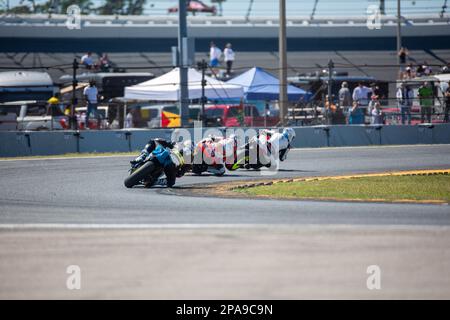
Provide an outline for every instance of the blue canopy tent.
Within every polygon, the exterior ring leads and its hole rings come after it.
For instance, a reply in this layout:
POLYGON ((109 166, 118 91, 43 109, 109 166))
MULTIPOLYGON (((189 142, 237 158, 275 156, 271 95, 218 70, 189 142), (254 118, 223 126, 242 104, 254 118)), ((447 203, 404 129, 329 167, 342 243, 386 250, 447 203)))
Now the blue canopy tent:
MULTIPOLYGON (((279 80, 271 74, 258 67, 254 67, 246 72, 234 78, 227 81, 228 84, 239 85, 243 87, 246 100, 260 100, 271 101, 279 99, 279 80)), ((288 85, 288 100, 291 102, 297 102, 299 101, 308 102, 312 95, 311 93, 291 85, 288 85)))

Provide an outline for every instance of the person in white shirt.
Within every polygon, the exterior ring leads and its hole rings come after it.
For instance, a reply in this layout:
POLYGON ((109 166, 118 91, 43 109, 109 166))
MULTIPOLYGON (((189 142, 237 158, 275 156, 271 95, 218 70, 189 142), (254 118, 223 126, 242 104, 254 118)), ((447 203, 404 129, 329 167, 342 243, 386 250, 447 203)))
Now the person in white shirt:
POLYGON ((223 52, 224 54, 224 60, 227 66, 226 75, 229 76, 230 76, 233 63, 235 59, 235 54, 232 48, 232 47, 231 43, 228 43, 225 48, 223 52))
POLYGON ((367 111, 367 107, 369 103, 369 95, 371 95, 372 91, 372 89, 363 85, 363 83, 359 83, 357 87, 354 89, 352 97, 353 101, 357 103, 359 111, 362 112, 363 116, 365 115, 367 111))
POLYGON ((211 42, 210 47, 210 65, 214 74, 217 74, 217 70, 216 69, 219 65, 219 61, 222 54, 222 51, 216 46, 214 42, 211 42))
POLYGON ((88 129, 89 127, 89 117, 92 112, 97 119, 98 123, 99 121, 97 114, 98 92, 95 81, 94 80, 90 80, 89 82, 89 86, 85 87, 83 93, 87 103, 87 109, 85 121, 85 128, 88 129))
POLYGON ((359 83, 357 87, 354 89, 352 97, 353 101, 357 101, 359 106, 367 106, 369 102, 369 94, 373 93, 372 92, 372 89, 367 87, 362 84, 364 83, 359 83))
POLYGON ((88 69, 92 69, 94 66, 94 62, 92 57, 92 53, 90 52, 86 52, 88 53, 81 57, 81 63, 88 69))

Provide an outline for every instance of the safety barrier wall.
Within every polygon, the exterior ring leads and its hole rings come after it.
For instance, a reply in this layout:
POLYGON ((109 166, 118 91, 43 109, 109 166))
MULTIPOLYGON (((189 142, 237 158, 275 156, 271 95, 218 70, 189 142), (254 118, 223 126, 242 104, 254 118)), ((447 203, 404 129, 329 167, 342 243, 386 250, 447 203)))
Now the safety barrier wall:
MULTIPOLYGON (((151 130, 144 130, 88 131, 20 132, 0 132, 0 157, 11 157, 35 155, 54 155, 79 152, 83 153, 94 152, 123 152, 139 150, 146 144, 149 139, 158 137, 166 139, 170 139, 173 131, 168 129, 153 129, 151 130)), ((295 127, 296 137, 292 147, 301 148, 355 146, 378 145, 433 144, 450 144, 450 124, 435 124, 437 125, 395 126, 329 126, 295 127)), ((188 129, 188 130, 194 139, 194 129, 188 129)), ((215 128, 221 130, 224 128, 215 128)))

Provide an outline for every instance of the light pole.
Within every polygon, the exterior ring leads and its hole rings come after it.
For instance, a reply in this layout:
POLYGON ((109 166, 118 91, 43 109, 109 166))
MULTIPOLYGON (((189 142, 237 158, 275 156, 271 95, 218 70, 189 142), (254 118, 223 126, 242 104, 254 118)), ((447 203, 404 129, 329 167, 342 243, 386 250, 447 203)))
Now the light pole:
POLYGON ((400 0, 397 0, 397 55, 399 67, 401 63, 400 58, 400 57, 398 54, 402 46, 401 33, 401 7, 400 0))
MULTIPOLYGON (((330 58, 328 65, 328 91, 328 110, 326 110, 326 121, 328 125, 330 121, 330 119, 329 118, 331 109, 332 101, 332 94, 333 76, 333 72, 334 64, 332 60, 330 58)), ((325 108, 327 107, 326 105, 325 108)))
POLYGON ((287 110, 287 54, 286 31, 286 4, 285 0, 279 0, 279 81, 279 96, 280 118, 280 125, 284 126, 286 122, 287 110))
POLYGON ((178 39, 178 56, 180 88, 180 94, 179 98, 180 102, 180 112, 181 126, 183 127, 188 125, 189 115, 189 102, 188 81, 188 77, 187 54, 188 50, 187 47, 188 43, 187 34, 187 20, 186 16, 187 12, 186 7, 186 0, 179 0, 179 6, 178 10, 179 14, 178 39))

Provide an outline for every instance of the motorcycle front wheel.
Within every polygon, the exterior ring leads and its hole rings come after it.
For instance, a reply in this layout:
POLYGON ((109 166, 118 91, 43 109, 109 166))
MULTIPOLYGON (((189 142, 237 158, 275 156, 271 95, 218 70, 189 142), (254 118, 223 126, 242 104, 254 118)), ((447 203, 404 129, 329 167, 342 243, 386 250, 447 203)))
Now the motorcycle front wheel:
POLYGON ((151 162, 153 161, 149 161, 137 169, 126 178, 124 182, 125 187, 130 188, 138 184, 143 180, 149 176, 154 172, 156 168, 155 163, 151 162))

